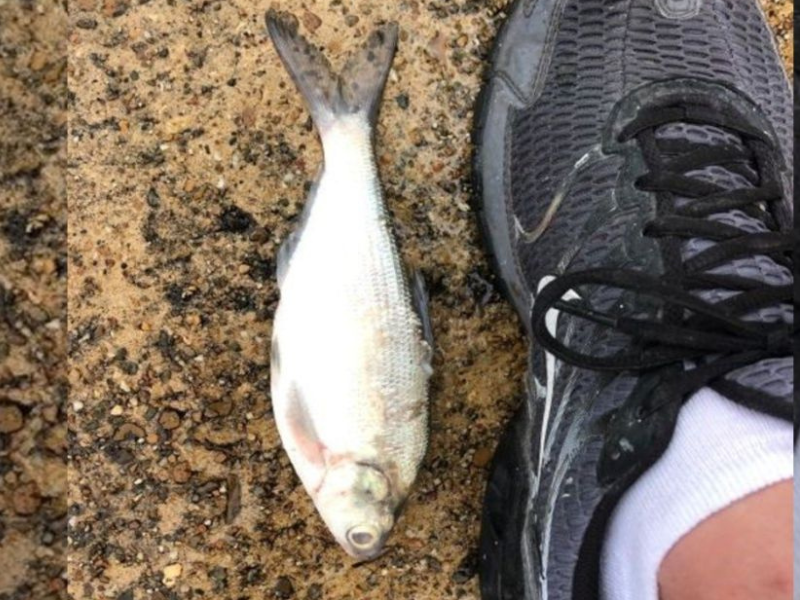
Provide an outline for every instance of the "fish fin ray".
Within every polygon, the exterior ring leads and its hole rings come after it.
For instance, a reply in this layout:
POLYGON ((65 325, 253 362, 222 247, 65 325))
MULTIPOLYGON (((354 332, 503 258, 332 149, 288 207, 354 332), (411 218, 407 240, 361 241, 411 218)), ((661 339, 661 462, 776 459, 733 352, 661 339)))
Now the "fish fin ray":
POLYGON ((332 121, 337 110, 336 103, 338 99, 338 78, 327 59, 319 49, 308 42, 298 31, 298 19, 288 12, 271 9, 266 12, 266 26, 271 39, 285 67, 304 99, 317 125, 324 126, 332 121))
POLYGON ((292 443, 302 456, 305 461, 316 468, 325 469, 325 447, 319 439, 312 417, 296 383, 292 381, 288 386, 286 421, 289 426, 292 443))
POLYGON ((428 295, 424 277, 419 270, 414 270, 411 275, 411 284, 410 288, 411 294, 412 304, 420 320, 424 342, 426 346, 426 372, 432 374, 432 363, 434 344, 433 328, 430 316, 429 296, 428 295))
POLYGON ((340 75, 340 91, 345 105, 350 112, 365 112, 371 125, 374 124, 377 118, 380 102, 396 49, 398 36, 398 27, 395 22, 378 27, 371 33, 362 47, 349 57, 340 75))
POLYGON ((365 114, 370 123, 374 123, 385 84, 397 46, 398 28, 395 23, 383 25, 372 32, 363 46, 350 56, 340 74, 334 72, 328 60, 322 52, 306 40, 298 30, 298 19, 290 13, 271 9, 266 14, 267 30, 283 63, 304 99, 318 128, 324 130, 339 117, 351 114, 365 114))

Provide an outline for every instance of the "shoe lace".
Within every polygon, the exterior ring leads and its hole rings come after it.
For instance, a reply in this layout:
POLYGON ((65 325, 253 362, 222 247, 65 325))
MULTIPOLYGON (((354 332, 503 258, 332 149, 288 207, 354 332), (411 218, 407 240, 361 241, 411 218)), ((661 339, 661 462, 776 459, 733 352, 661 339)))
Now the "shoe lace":
MULTIPOLYGON (((647 224, 642 234, 657 239, 664 259, 664 274, 657 277, 632 269, 594 269, 564 274, 547 285, 536 299, 532 313, 533 332, 542 347, 560 359, 582 368, 605 371, 640 371, 675 365, 677 375, 662 382, 651 397, 644 412, 651 413, 671 402, 683 402, 692 392, 723 379, 730 372, 765 359, 788 356, 791 351, 792 325, 747 320, 748 313, 772 305, 793 302, 792 285, 773 285, 741 275, 720 274, 708 272, 739 258, 765 255, 792 272, 795 234, 781 231, 772 211, 782 199, 774 145, 766 134, 735 115, 700 104, 685 104, 641 109, 637 117, 621 131, 619 142, 635 139, 642 150, 649 171, 637 180, 636 188, 656 194, 656 218, 647 224), (561 342, 547 329, 545 315, 551 308, 623 333, 633 339, 632 350, 608 356, 580 352, 561 342), (608 286, 656 300, 660 310, 653 316, 614 314, 597 310, 586 302, 562 299, 569 290, 587 286, 608 286), (678 123, 711 126, 736 135, 742 143, 700 143, 684 140, 659 139, 656 132, 664 126, 678 123), (731 190, 687 174, 717 165, 744 177, 750 185, 731 190), (707 217, 735 209, 761 221, 768 231, 749 232, 707 217), (690 258, 682 257, 681 246, 691 238, 704 238, 715 243, 690 258), (723 288, 733 292, 727 299, 712 303, 698 296, 700 290, 723 288)), ((793 407, 777 398, 761 398, 764 411, 791 420, 793 407)))

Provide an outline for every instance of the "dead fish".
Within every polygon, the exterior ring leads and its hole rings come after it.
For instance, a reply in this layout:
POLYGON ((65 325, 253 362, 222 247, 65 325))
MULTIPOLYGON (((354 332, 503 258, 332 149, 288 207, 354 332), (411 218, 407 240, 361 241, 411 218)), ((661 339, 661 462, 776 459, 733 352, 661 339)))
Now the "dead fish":
POLYGON ((323 143, 324 165, 310 193, 299 226, 282 245, 278 259, 279 304, 274 321, 271 361, 272 402, 281 440, 300 479, 336 540, 352 557, 365 561, 380 555, 400 507, 408 495, 426 451, 428 436, 428 381, 431 374, 431 332, 422 277, 407 278, 387 216, 372 143, 380 100, 397 44, 397 24, 379 26, 337 75, 321 52, 300 36, 296 17, 270 9, 266 18, 268 32, 289 74, 303 96, 323 143))

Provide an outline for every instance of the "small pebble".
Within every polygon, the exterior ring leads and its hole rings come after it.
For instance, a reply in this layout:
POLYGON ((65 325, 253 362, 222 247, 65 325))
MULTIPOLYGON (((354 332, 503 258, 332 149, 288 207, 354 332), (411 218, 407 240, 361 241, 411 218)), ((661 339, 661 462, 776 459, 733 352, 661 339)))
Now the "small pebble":
POLYGON ((320 27, 322 23, 322 19, 315 14, 309 11, 305 11, 302 16, 302 21, 304 26, 312 33, 316 31, 320 27))
POLYGON ((273 591, 276 598, 285 599, 291 598, 294 594, 294 588, 291 580, 287 576, 282 576, 278 578, 273 591))
POLYGON ((8 434, 21 430, 24 424, 24 418, 20 408, 13 404, 4 404, 0 406, 0 433, 8 434))
POLYGON ((34 483, 28 483, 20 486, 13 492, 12 499, 12 505, 14 510, 18 515, 25 516, 34 515, 41 505, 42 500, 38 489, 34 483))
POLYGON ((187 462, 183 461, 175 465, 172 470, 172 478, 175 482, 180 484, 185 483, 190 479, 192 474, 190 466, 187 462))
POLYGON ((91 30, 96 28, 98 24, 96 20, 92 18, 82 18, 77 20, 76 25, 78 28, 86 30, 91 30))
POLYGON ((163 573, 163 582, 166 587, 173 587, 177 583, 177 579, 181 576, 182 572, 182 564, 171 564, 164 568, 163 573))
POLYGON ((472 460, 474 466, 482 468, 488 465, 492 458, 493 454, 492 449, 488 447, 483 447, 476 450, 472 460))
POLYGON ((181 422, 180 416, 175 411, 169 410, 165 410, 159 418, 159 422, 162 427, 167 430, 173 430, 179 427, 181 422))

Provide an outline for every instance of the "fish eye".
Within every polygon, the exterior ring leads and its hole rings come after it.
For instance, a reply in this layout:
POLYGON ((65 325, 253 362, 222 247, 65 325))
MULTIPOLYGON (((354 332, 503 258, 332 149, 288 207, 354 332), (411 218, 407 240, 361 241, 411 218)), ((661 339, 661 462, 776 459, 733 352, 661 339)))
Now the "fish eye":
POLYGON ((353 546, 358 549, 367 549, 373 546, 379 536, 375 527, 367 525, 353 527, 347 534, 348 539, 353 546))

